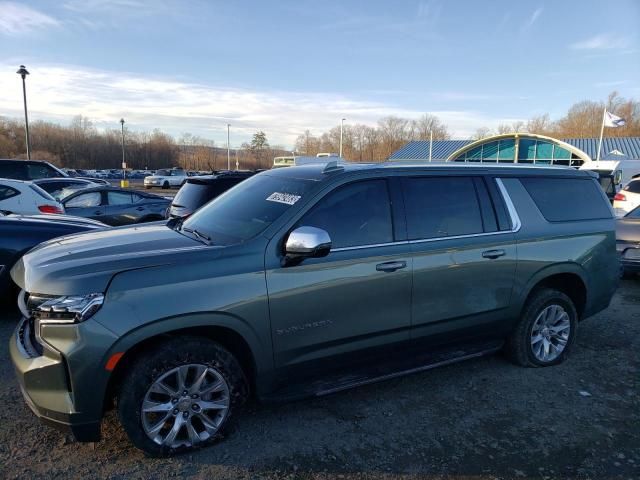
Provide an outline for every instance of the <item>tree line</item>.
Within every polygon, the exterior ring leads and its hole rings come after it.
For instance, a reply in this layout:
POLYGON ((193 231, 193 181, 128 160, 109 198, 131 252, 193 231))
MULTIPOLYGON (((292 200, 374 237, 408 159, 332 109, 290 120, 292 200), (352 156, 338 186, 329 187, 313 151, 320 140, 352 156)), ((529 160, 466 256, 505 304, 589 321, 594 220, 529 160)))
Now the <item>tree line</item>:
MULTIPOLYGON (((178 166, 194 170, 213 170, 226 169, 228 162, 233 170, 238 166, 242 169, 271 168, 273 157, 292 154, 281 146, 271 146, 264 131, 255 132, 251 140, 238 149, 232 149, 228 159, 226 145, 218 146, 213 141, 186 133, 177 139, 157 129, 150 132, 134 132, 127 129, 125 124, 125 159, 129 168, 140 169, 154 169, 178 166)), ((63 167, 89 169, 120 168, 122 159, 121 129, 98 130, 87 117, 77 116, 67 126, 40 120, 29 124, 33 159, 46 160, 63 167)), ((624 127, 606 129, 606 136, 640 136, 640 101, 623 98, 613 91, 605 101, 582 101, 571 106, 565 115, 553 121, 548 114, 533 117, 529 120, 500 125, 494 130, 480 128, 474 133, 476 139, 499 133, 528 132, 563 138, 598 137, 604 108, 627 120, 624 127)), ((448 127, 435 115, 425 114, 416 120, 392 116, 384 117, 373 126, 363 124, 343 125, 343 157, 353 161, 382 161, 411 140, 428 140, 431 133, 434 140, 451 139, 448 127)), ((315 155, 322 152, 338 153, 340 146, 340 125, 318 135, 307 130, 296 138, 295 155, 315 155)), ((25 158, 25 129, 22 121, 0 117, 0 158, 25 158)))
MULTIPOLYGON (((604 108, 626 120, 626 126, 618 128, 606 128, 605 136, 640 136, 640 101, 621 97, 617 92, 612 92, 605 101, 582 101, 572 105, 564 116, 554 121, 546 114, 535 116, 527 121, 520 121, 509 124, 501 124, 494 130, 487 128, 479 128, 472 137, 478 139, 497 134, 519 132, 533 133, 560 138, 582 138, 599 137, 604 108)), ((418 119, 414 120, 393 116, 384 117, 378 121, 376 126, 360 125, 345 125, 343 131, 343 157, 353 161, 382 161, 408 142, 418 140, 428 140, 432 131, 434 140, 445 140, 451 138, 447 127, 437 116, 425 114, 418 119)), ((295 144, 296 152, 303 155, 315 155, 320 152, 338 152, 340 143, 340 125, 316 136, 309 129, 298 136, 295 144)))
MULTIPOLYGON (((233 170, 238 166, 243 169, 271 168, 274 156, 291 154, 279 146, 270 147, 265 132, 256 132, 251 143, 243 144, 242 149, 231 149, 229 162, 226 147, 217 147, 214 141, 187 133, 183 134, 176 140, 171 136, 157 129, 150 132, 132 132, 125 126, 125 160, 129 169, 154 169, 176 167, 206 171, 227 169, 228 162, 233 170)), ((122 161, 122 131, 118 129, 98 130, 87 117, 75 116, 69 125, 60 125, 52 122, 38 121, 30 123, 31 158, 48 161, 62 167, 81 169, 120 169, 122 161)), ((25 129, 22 121, 0 117, 0 158, 26 158, 25 129)))

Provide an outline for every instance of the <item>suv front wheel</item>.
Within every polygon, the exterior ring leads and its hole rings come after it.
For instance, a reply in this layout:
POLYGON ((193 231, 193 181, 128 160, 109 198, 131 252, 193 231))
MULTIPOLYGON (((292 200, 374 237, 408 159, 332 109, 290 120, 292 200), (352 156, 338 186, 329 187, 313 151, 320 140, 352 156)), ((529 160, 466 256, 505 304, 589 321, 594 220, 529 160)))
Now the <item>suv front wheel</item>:
POLYGON ((514 363, 529 367, 541 367, 559 364, 565 360, 575 339, 578 322, 578 317, 576 309, 571 299, 560 291, 548 288, 542 288, 535 291, 527 301, 524 307, 520 321, 507 340, 505 349, 507 354, 514 363))
POLYGON ((133 444, 151 456, 162 456, 208 445, 221 436, 238 408, 245 402, 248 392, 247 380, 239 363, 233 355, 218 343, 205 339, 181 337, 161 344, 156 348, 141 355, 128 367, 129 373, 124 380, 118 398, 118 416, 123 427, 133 444))

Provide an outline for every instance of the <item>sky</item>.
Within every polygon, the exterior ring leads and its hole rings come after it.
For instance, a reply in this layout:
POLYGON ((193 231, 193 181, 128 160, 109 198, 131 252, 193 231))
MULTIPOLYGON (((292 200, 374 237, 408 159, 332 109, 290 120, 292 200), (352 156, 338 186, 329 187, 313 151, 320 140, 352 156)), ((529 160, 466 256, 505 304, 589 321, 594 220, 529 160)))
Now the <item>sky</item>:
POLYGON ((640 0, 490 1, 458 0, 342 0, 219 1, 215 0, 63 0, 8 2, 0 0, 0 116, 22 118, 22 84, 16 70, 21 63, 28 67, 27 90, 30 120, 48 120, 66 124, 76 115, 86 116, 100 129, 119 127, 119 118, 125 118, 127 128, 140 131, 158 128, 177 137, 186 132, 226 145, 226 125, 231 124, 231 146, 238 146, 259 129, 266 133, 270 143, 292 148, 296 137, 307 129, 316 135, 344 122, 374 125, 378 119, 391 114, 414 119, 427 112, 439 116, 454 138, 469 138, 479 127, 491 128, 544 113, 559 119, 573 103, 582 100, 604 100, 613 89, 626 97, 640 98, 640 0))

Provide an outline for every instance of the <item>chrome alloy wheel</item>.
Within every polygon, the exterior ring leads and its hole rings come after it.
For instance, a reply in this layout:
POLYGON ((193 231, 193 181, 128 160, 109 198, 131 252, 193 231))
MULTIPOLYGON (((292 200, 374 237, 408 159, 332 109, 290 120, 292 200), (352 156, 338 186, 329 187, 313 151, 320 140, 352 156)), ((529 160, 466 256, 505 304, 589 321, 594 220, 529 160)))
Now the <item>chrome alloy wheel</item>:
POLYGON ((553 304, 546 307, 537 317, 533 325, 531 332, 531 343, 532 351, 536 359, 543 362, 549 362, 555 360, 564 350, 567 344, 571 330, 571 324, 569 315, 563 307, 557 304, 553 304))
POLYGON ((227 416, 230 405, 229 387, 222 375, 214 368, 201 364, 189 364, 174 368, 156 379, 145 395, 141 409, 142 425, 147 436, 157 444, 173 448, 194 446, 211 438, 217 433, 227 416))

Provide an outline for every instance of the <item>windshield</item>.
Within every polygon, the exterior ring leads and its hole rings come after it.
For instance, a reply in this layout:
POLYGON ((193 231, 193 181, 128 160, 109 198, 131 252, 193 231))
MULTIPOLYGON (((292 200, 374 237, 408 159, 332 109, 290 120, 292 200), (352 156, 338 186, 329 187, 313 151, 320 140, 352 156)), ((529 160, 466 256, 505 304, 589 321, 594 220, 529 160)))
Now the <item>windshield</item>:
POLYGON ((304 196, 314 185, 314 181, 270 176, 263 174, 249 178, 226 192, 199 210, 184 223, 185 228, 194 229, 211 237, 212 243, 216 245, 229 245, 246 241, 262 232, 304 196))

